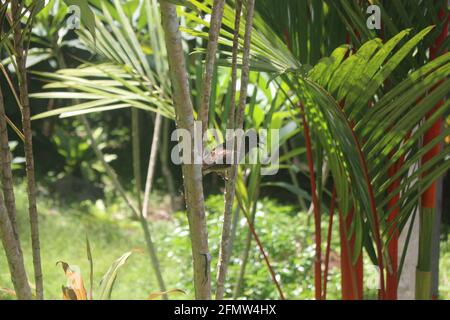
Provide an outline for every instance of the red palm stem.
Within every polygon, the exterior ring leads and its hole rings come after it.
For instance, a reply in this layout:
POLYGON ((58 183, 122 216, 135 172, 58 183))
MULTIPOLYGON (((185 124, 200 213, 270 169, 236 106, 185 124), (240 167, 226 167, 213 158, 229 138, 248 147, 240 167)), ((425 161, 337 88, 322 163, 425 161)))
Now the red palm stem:
POLYGON ((316 300, 321 300, 321 291, 322 287, 321 282, 321 235, 320 218, 319 205, 317 195, 314 166, 312 153, 312 149, 310 133, 308 123, 307 123, 303 104, 300 104, 302 115, 302 120, 304 128, 304 132, 308 165, 310 173, 310 183, 314 212, 315 234, 315 254, 314 269, 315 291, 315 296, 316 300))
MULTIPOLYGON (((447 19, 444 25, 441 32, 436 40, 434 45, 430 49, 430 58, 431 60, 435 59, 438 55, 440 50, 443 43, 447 37, 448 33, 448 28, 450 17, 448 14, 447 19)), ((436 204, 436 197, 437 183, 434 183, 428 187, 422 195, 422 206, 426 208, 435 208, 436 204)), ((430 143, 434 139, 439 136, 442 129, 443 121, 440 117, 433 125, 425 134, 423 140, 423 145, 430 143)), ((424 156, 422 160, 423 165, 425 163, 440 153, 441 144, 437 144, 427 152, 424 156)), ((444 101, 440 101, 433 110, 431 110, 427 116, 427 118, 431 117, 434 113, 437 110, 443 105, 444 101)), ((438 15, 440 20, 445 20, 445 12, 441 8, 438 15)))
POLYGON ((328 276, 329 265, 329 261, 331 249, 332 228, 333 224, 333 220, 335 204, 336 196, 336 190, 334 186, 331 199, 329 218, 329 221, 327 238, 326 253, 324 265, 324 273, 323 280, 324 278, 323 293, 323 300, 326 300, 328 276))
POLYGON ((340 232, 341 254, 342 300, 358 300, 363 298, 363 267, 362 252, 358 252, 358 258, 355 264, 352 263, 352 258, 354 254, 353 250, 355 242, 355 236, 353 235, 349 241, 348 238, 348 229, 350 229, 354 215, 354 209, 352 208, 345 218, 340 209, 339 212, 339 226, 340 232))

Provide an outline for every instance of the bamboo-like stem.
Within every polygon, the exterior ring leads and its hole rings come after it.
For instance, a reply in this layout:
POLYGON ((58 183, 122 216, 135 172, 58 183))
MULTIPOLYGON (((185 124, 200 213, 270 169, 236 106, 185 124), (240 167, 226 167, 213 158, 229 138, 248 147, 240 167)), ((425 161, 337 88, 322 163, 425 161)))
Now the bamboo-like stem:
POLYGON ((140 149, 139 121, 139 110, 135 108, 131 108, 131 116, 132 138, 133 170, 136 194, 137 203, 139 208, 142 208, 141 190, 142 186, 141 177, 141 162, 140 158, 141 154, 140 149))
POLYGON ((12 282, 18 299, 23 300, 32 300, 32 295, 27 276, 24 264, 22 252, 15 237, 14 232, 5 207, 2 193, 0 193, 0 234, 5 253, 9 266, 12 282))
POLYGON ((220 31, 224 8, 225 0, 214 0, 213 2, 208 41, 206 56, 205 67, 203 77, 203 81, 200 102, 199 116, 202 123, 202 137, 208 128, 208 120, 210 103, 212 83, 216 58, 218 42, 218 39, 220 31))
POLYGON ((305 112, 303 104, 300 104, 303 124, 307 155, 307 158, 310 174, 311 195, 314 208, 315 237, 315 254, 314 269, 315 291, 315 296, 316 300, 321 300, 322 296, 321 292, 322 288, 321 279, 321 235, 320 218, 319 205, 316 190, 316 185, 314 169, 314 163, 312 155, 311 136, 310 138, 309 127, 306 118, 305 112))
MULTIPOLYGON (((158 283, 159 288, 161 292, 166 292, 166 288, 160 265, 159 259, 157 253, 156 247, 153 242, 149 226, 146 219, 140 214, 139 220, 143 230, 147 248, 150 257, 150 261, 158 283)), ((167 294, 163 293, 162 297, 165 301, 168 298, 167 294)))
MULTIPOLYGON (((231 253, 231 247, 230 243, 231 237, 231 229, 232 211, 235 195, 235 189, 237 174, 237 163, 231 167, 228 179, 225 183, 225 195, 224 214, 222 231, 217 269, 216 288, 216 299, 219 300, 223 299, 224 291, 224 284, 225 284, 229 260, 231 253)), ((227 128, 231 129, 235 128, 235 103, 237 74, 237 60, 239 41, 239 35, 240 19, 242 8, 242 1, 238 0, 236 4, 235 21, 233 40, 232 57, 231 91, 230 108, 230 112, 227 124, 227 128)), ((232 159, 237 162, 237 156, 232 159)))
POLYGON ((162 118, 162 136, 161 151, 158 153, 163 175, 167 186, 170 197, 170 201, 172 210, 178 210, 177 195, 174 180, 171 172, 169 166, 168 158, 169 150, 169 126, 170 124, 168 118, 162 118))
MULTIPOLYGON (((159 261, 157 257, 156 248, 153 243, 150 232, 147 222, 145 218, 147 215, 149 208, 149 200, 152 189, 156 164, 156 156, 158 152, 158 148, 160 135, 161 131, 161 120, 162 116, 158 113, 155 121, 152 141, 151 150, 149 160, 148 171, 146 180, 144 197, 142 210, 140 216, 140 220, 143 227, 144 232, 147 243, 152 244, 148 246, 149 251, 151 260, 159 286, 162 292, 166 292, 166 287, 163 279, 159 261)), ((166 294, 163 294, 163 300, 168 298, 166 294)))
POLYGON ((337 189, 333 188, 330 207, 329 218, 328 230, 327 237, 326 251, 324 265, 323 285, 322 300, 326 300, 327 291, 328 275, 329 265, 329 261, 331 250, 332 231, 333 223, 334 211, 336 199, 336 190, 337 189))
POLYGON ((155 120, 151 148, 148 166, 147 176, 146 179, 144 196, 141 215, 147 217, 148 215, 150 195, 152 191, 152 189, 156 164, 156 156, 158 152, 159 141, 161 132, 161 121, 162 116, 158 113, 155 120))
MULTIPOLYGON (((224 219, 224 228, 222 232, 221 250, 222 254, 219 259, 218 274, 218 282, 220 286, 216 295, 218 300, 223 298, 223 282, 225 281, 227 264, 230 253, 229 243, 231 226, 232 208, 234 200, 236 183, 238 168, 238 152, 237 147, 238 143, 232 143, 234 149, 233 164, 230 169, 229 180, 226 184, 224 219)), ((238 106, 234 124, 230 123, 234 119, 230 115, 227 127, 234 125, 234 128, 243 129, 244 119, 244 113, 247 96, 247 88, 249 80, 250 62, 250 54, 251 36, 253 24, 254 7, 255 1, 249 0, 247 4, 246 22, 245 29, 243 54, 242 61, 241 82, 238 106)), ((242 9, 242 4, 239 0, 237 6, 235 24, 235 32, 233 42, 233 55, 232 59, 237 59, 233 63, 236 70, 237 62, 238 34, 235 33, 239 32, 240 20, 239 16, 242 9)), ((284 298, 269 263, 267 257, 254 229, 251 221, 246 214, 250 230, 257 241, 259 247, 264 257, 275 282, 282 298, 284 298)), ((230 112, 234 113, 234 95, 232 94, 230 112)), ((231 92, 235 90, 235 85, 231 92)))
POLYGON ((432 300, 438 300, 440 295, 439 290, 439 268, 440 252, 441 232, 442 216, 444 204, 443 199, 443 193, 444 187, 443 183, 444 179, 441 177, 437 182, 437 204, 433 228, 432 242, 431 263, 430 267, 431 271, 431 288, 430 288, 432 300))
MULTIPOLYGON (((419 231, 419 251, 416 276, 416 299, 427 300, 431 298, 431 266, 432 238, 437 196, 437 183, 433 182, 423 193, 421 199, 421 203, 419 231)), ((434 45, 430 49, 430 60, 436 59, 443 44, 447 37, 450 18, 450 13, 446 18, 445 10, 441 8, 438 13, 438 19, 442 21, 446 20, 439 35, 435 41, 434 45)), ((439 136, 442 131, 443 119, 439 118, 433 125, 424 135, 423 140, 423 146, 425 146, 439 136)), ((422 165, 431 160, 441 152, 441 145, 437 144, 426 153, 422 159, 422 165)), ((426 117, 428 119, 443 105, 444 101, 440 101, 426 117)))
POLYGON ((24 264, 22 251, 17 230, 15 204, 12 180, 10 153, 5 116, 2 91, 0 86, 0 157, 2 168, 1 173, 3 193, 0 193, 0 235, 10 270, 11 278, 16 294, 19 299, 24 299, 31 300, 32 296, 24 264), (6 208, 3 201, 3 195, 5 196, 6 208))
MULTIPOLYGON (((32 139, 31 119, 28 93, 28 89, 26 67, 26 52, 23 45, 25 32, 19 23, 14 28, 14 53, 18 70, 17 74, 19 82, 19 93, 21 105, 22 124, 24 137, 24 147, 26 163, 27 188, 32 248, 34 274, 36 289, 36 298, 41 301, 44 297, 43 277, 42 272, 40 250, 39 227, 39 221, 36 200, 36 188, 34 162, 32 139)), ((17 0, 11 0, 12 15, 15 23, 19 20, 21 16, 22 4, 17 0)))
POLYGON ((0 88, 0 140, 1 174, 1 178, 3 194, 5 200, 5 204, 9 218, 18 246, 19 250, 21 250, 19 236, 17 228, 16 215, 16 207, 14 189, 13 178, 11 166, 11 150, 10 152, 8 133, 7 127, 6 114, 3 101, 3 96, 1 86, 0 88))
MULTIPOLYGON (((208 235, 206 221, 204 202, 202 169, 200 164, 183 164, 182 168, 187 210, 191 239, 191 245, 193 260, 193 267, 195 295, 196 299, 211 299, 210 257, 208 242, 208 235)), ((190 134, 192 140, 194 136, 194 112, 191 97, 184 54, 176 9, 175 5, 167 1, 161 1, 160 6, 163 29, 165 33, 165 41, 167 50, 171 82, 172 82, 173 96, 176 118, 176 123, 178 128, 187 130, 190 134)), ((193 148, 190 152, 191 160, 197 159, 193 148)))
POLYGON ((419 216, 419 242, 418 259, 416 272, 415 297, 418 300, 429 300, 431 297, 431 256, 432 233, 434 218, 434 208, 430 208, 422 207, 419 216))

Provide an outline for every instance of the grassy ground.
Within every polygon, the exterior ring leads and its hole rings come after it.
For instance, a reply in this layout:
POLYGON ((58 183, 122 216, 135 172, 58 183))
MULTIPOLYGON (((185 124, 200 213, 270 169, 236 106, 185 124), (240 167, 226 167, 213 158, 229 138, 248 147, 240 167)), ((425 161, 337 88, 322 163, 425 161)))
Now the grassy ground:
MULTIPOLYGON (((63 208, 56 208, 40 200, 39 204, 40 218, 42 264, 44 276, 45 297, 51 299, 61 299, 61 286, 67 284, 61 266, 57 266, 56 262, 61 260, 73 265, 79 266, 87 288, 89 276, 89 266, 86 253, 86 235, 89 235, 94 263, 94 294, 102 276, 113 262, 124 253, 133 249, 146 249, 139 224, 135 222, 130 222, 126 219, 112 219, 109 212, 93 206, 82 205, 78 210, 70 207, 63 208)), ((121 299, 144 299, 153 291, 157 291, 156 282, 152 274, 148 256, 142 253, 134 253, 122 269, 116 282, 112 298, 121 299)), ((19 209, 21 239, 26 259, 27 269, 32 276, 31 251, 25 206, 26 200, 23 192, 18 192, 17 197, 19 209)), ((7 264, 2 251, 0 255, 0 287, 11 287, 7 264)), ((165 273, 168 283, 173 285, 180 281, 180 273, 171 268, 169 258, 161 256, 163 260, 163 266, 168 269, 165 273)), ((155 227, 161 235, 170 232, 170 223, 158 223, 155 227)))
MULTIPOLYGON (((124 253, 133 249, 140 249, 145 253, 145 245, 139 224, 126 218, 126 210, 119 205, 114 205, 106 209, 101 205, 80 204, 68 206, 56 205, 40 199, 39 203, 42 256, 46 299, 61 299, 61 286, 67 283, 61 267, 55 264, 61 260, 73 265, 79 266, 87 289, 89 276, 89 266, 86 256, 85 238, 87 233, 90 240, 94 262, 94 296, 101 278, 111 264, 124 253)), ((274 268, 279 275, 283 289, 287 297, 293 299, 312 299, 314 295, 313 289, 312 268, 314 249, 312 235, 312 226, 309 227, 304 214, 300 215, 289 206, 284 206, 264 199, 258 207, 256 222, 259 235, 270 256, 274 268)), ((159 215, 158 219, 151 222, 151 228, 161 261, 164 278, 169 289, 178 288, 186 291, 187 295, 179 298, 192 298, 190 247, 186 218, 183 212, 170 215, 159 215)), ((150 293, 158 290, 147 254, 135 252, 119 273, 112 296, 113 299, 145 299, 150 293)), ((266 268, 256 247, 252 245, 246 276, 246 280, 240 298, 266 299, 278 297, 266 268)), ((210 247, 214 267, 218 256, 223 198, 219 195, 211 197, 207 200, 210 247)), ((27 200, 22 188, 18 188, 17 197, 21 238, 26 260, 27 269, 32 276, 32 268, 29 235, 25 205, 27 200)), ((227 296, 231 297, 234 285, 241 263, 240 254, 243 248, 247 231, 244 219, 240 219, 230 269, 230 280, 226 286, 227 296)), ((441 268, 441 292, 443 298, 450 298, 450 280, 447 272, 450 268, 450 240, 442 241, 441 268)), ((329 299, 340 298, 339 254, 332 252, 328 294, 329 299)), ((0 250, 0 288, 11 288, 7 264, 2 250, 0 250)), ((376 293, 368 290, 366 296, 371 297, 376 293)), ((334 230, 334 243, 338 239, 336 230, 334 230)), ((154 199, 153 203, 160 203, 163 199, 154 199)))

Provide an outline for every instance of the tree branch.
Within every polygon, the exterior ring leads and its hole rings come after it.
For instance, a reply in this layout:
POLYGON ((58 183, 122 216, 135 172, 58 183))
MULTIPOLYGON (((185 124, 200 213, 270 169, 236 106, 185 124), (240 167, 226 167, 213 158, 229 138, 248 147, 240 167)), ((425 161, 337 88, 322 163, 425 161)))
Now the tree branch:
MULTIPOLYGON (((200 164, 183 164, 182 167, 188 219, 189 223, 193 261, 195 295, 197 299, 211 299, 210 259, 204 202, 202 169, 200 164)), ((193 109, 184 55, 179 27, 178 19, 175 6, 167 1, 160 1, 160 7, 168 57, 170 74, 176 118, 176 123, 178 128, 188 130, 192 140, 194 136, 194 120, 193 109)), ((191 159, 194 159, 194 149, 191 150, 191 159)))

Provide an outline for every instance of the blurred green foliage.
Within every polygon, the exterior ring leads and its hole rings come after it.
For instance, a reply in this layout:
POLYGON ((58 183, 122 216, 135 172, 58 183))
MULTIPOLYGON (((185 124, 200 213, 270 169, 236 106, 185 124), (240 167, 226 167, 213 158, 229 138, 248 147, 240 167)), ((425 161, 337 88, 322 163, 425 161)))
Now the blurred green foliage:
MULTIPOLYGON (((69 205, 59 205, 40 196, 42 256, 46 297, 52 299, 62 299, 61 286, 66 283, 66 278, 56 262, 60 260, 79 266, 84 279, 88 279, 89 265, 86 254, 85 234, 89 235, 94 263, 94 279, 100 279, 114 260, 123 253, 132 249, 146 250, 138 221, 131 221, 124 205, 117 201, 106 207, 101 199, 94 204, 90 201, 69 205)), ((308 225, 307 214, 301 214, 293 207, 265 198, 258 203, 256 219, 257 231, 265 248, 270 254, 270 260, 281 281, 284 292, 289 299, 314 299, 312 264, 314 255, 313 225, 308 225)), ((191 253, 186 216, 184 212, 178 212, 171 215, 161 207, 153 209, 154 213, 151 217, 151 225, 168 288, 179 288, 187 291, 187 299, 193 298, 191 253)), ((157 288, 156 280, 152 273, 148 255, 136 253, 131 257, 118 276, 111 299, 144 299, 157 288)), ((252 244, 241 299, 274 299, 278 298, 266 267, 256 246, 252 244)), ((213 257, 212 266, 216 265, 219 247, 223 198, 220 194, 208 198, 207 203, 211 253, 213 257)), ((241 257, 248 229, 245 220, 241 215, 238 225, 229 272, 229 280, 226 286, 226 296, 230 299, 241 262, 241 257)), ((31 250, 27 223, 25 187, 21 184, 17 189, 19 223, 25 257, 29 256, 31 250)), ((450 239, 444 239, 441 243, 441 299, 450 298, 450 279, 446 272, 450 267, 450 239)), ((340 286, 339 253, 332 250, 328 286, 328 299, 340 299, 340 286)), ((0 288, 12 288, 6 261, 1 250, 0 255, 0 288)), ((161 195, 153 195, 150 204, 161 204, 167 200, 161 195)), ((333 247, 338 247, 338 229, 333 231, 333 247)), ((366 298, 375 298, 374 290, 366 290, 366 298)), ((26 259, 27 270, 32 271, 32 259, 26 259)), ((328 224, 324 222, 322 225, 324 233, 328 224)), ((4 294, 0 293, 0 299, 9 298, 4 294)), ((366 265, 366 273, 370 273, 370 266, 366 265)), ((215 269, 212 267, 212 276, 215 277, 215 269)), ((95 282, 94 289, 100 284, 95 282)))

